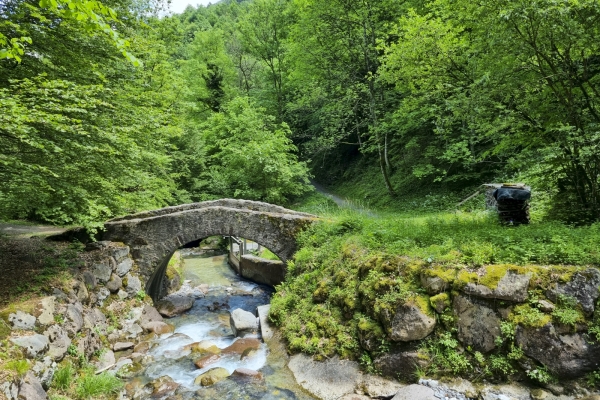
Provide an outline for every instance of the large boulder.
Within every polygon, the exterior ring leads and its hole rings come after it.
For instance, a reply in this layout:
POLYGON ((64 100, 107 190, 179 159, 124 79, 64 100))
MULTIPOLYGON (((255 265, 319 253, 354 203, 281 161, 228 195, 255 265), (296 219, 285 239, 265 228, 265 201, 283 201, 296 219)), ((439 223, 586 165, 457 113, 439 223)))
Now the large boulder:
POLYGON ((96 263, 98 264, 94 264, 91 268, 91 272, 96 278, 99 282, 104 283, 108 282, 112 273, 112 269, 108 263, 96 263))
POLYGON ((157 302, 156 307, 158 311, 162 316, 167 317, 173 317, 179 315, 188 310, 192 308, 195 300, 194 297, 176 294, 172 294, 164 298, 157 302))
POLYGON ((249 334, 256 333, 258 329, 258 321, 257 317, 253 314, 247 311, 238 308, 233 311, 230 316, 230 325, 233 332, 234 336, 244 336, 245 334, 249 334))
POLYGON ((393 400, 427 400, 436 399, 435 393, 431 388, 417 384, 413 384, 400 389, 392 399, 393 400))
POLYGON ((261 342, 257 339, 253 338, 240 338, 233 343, 229 346, 221 350, 221 353, 226 354, 237 354, 241 355, 248 351, 253 350, 258 350, 260 346, 261 342))
POLYGON ((130 271, 133 265, 133 261, 131 259, 127 258, 123 260, 116 266, 116 267, 115 271, 118 276, 123 277, 130 271))
POLYGON ((163 321, 163 318, 157 310, 153 307, 149 305, 144 305, 143 309, 142 310, 142 314, 140 319, 140 323, 142 326, 148 322, 155 321, 163 321))
POLYGON ((397 308, 394 316, 392 319, 384 317, 384 324, 388 331, 389 337, 394 341, 411 341, 423 339, 427 336, 435 329, 436 321, 435 316, 429 312, 429 305, 426 301, 424 307, 420 307, 417 303, 408 303, 397 308))
POLYGON ((36 308, 37 317, 39 324, 44 325, 50 325, 54 323, 55 301, 55 296, 48 296, 50 297, 45 297, 40 300, 36 308))
POLYGON ((418 353, 417 349, 412 346, 409 347, 403 346, 399 348, 393 348, 388 352, 382 354, 374 359, 374 366, 381 372, 383 376, 400 379, 400 380, 407 381, 414 379, 416 371, 419 369, 424 369, 428 364, 427 358, 418 353))
POLYGON ((14 313, 9 314, 8 319, 12 326, 12 329, 28 330, 32 330, 35 328, 36 318, 35 316, 29 314, 19 310, 14 313))
POLYGON ((531 278, 531 274, 520 274, 511 270, 507 270, 505 274, 498 282, 496 288, 490 288, 484 285, 470 282, 462 289, 464 293, 481 298, 496 299, 518 302, 522 302, 527 299, 529 282, 531 278))
POLYGON ((110 290, 111 293, 117 293, 121 288, 122 284, 122 280, 118 275, 113 273, 111 276, 110 280, 105 284, 106 288, 110 290))
POLYGON ((453 306, 454 312, 458 318, 458 339, 465 345, 470 346, 475 350, 487 353, 495 348, 495 339, 500 336, 500 319, 496 314, 492 308, 471 298, 460 295, 454 298, 453 306))
POLYGON ((24 349, 28 358, 36 358, 39 354, 44 352, 48 349, 49 341, 47 337, 43 335, 37 334, 25 336, 19 336, 11 338, 10 341, 20 347, 24 348, 24 349))
POLYGON ((552 288, 548 290, 546 294, 548 298, 555 302, 559 300, 560 294, 574 298, 581 306, 585 314, 589 316, 593 314, 596 301, 600 294, 600 271, 590 267, 589 269, 575 273, 570 281, 564 284, 557 284, 552 288))
POLYGON ((52 325, 43 333, 48 338, 50 342, 49 349, 47 355, 56 361, 61 361, 68 349, 71 344, 71 340, 66 332, 63 328, 58 325, 52 325))
POLYGON ((551 322, 540 328, 527 328, 519 326, 516 333, 516 343, 521 347, 525 354, 543 364, 554 374, 561 378, 575 378, 600 367, 600 344, 591 341, 587 334, 577 333, 570 333, 562 334, 556 330, 551 322))
POLYGON ((130 297, 134 297, 140 290, 141 292, 142 287, 140 279, 136 276, 128 273, 125 277, 125 279, 124 279, 127 283, 126 291, 130 297))
POLYGON ((336 400, 343 396, 354 392, 357 387, 361 385, 362 381, 362 375, 356 362, 345 360, 341 360, 336 356, 323 362, 315 361, 310 357, 303 354, 299 354, 291 357, 288 364, 289 369, 291 370, 297 382, 306 390, 318 398, 325 400, 336 400))
POLYGON ((82 328, 84 324, 83 313, 83 305, 79 302, 75 302, 77 303, 67 305, 65 314, 67 322, 66 321, 65 327, 67 331, 71 337, 78 333, 82 328))
POLYGON ((178 389, 180 385, 174 381, 171 377, 167 376, 163 376, 147 384, 147 385, 152 391, 150 397, 155 399, 169 397, 178 389))

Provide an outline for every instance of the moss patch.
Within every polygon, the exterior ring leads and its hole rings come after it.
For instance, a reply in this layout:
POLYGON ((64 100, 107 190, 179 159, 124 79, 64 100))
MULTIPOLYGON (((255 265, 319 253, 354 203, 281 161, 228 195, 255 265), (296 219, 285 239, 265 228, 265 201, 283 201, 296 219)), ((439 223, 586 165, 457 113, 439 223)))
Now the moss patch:
POLYGON ((509 314, 508 319, 511 322, 527 327, 536 328, 540 328, 546 325, 552 321, 552 317, 544 313, 538 309, 533 307, 528 304, 521 305, 515 306, 511 313, 509 314))

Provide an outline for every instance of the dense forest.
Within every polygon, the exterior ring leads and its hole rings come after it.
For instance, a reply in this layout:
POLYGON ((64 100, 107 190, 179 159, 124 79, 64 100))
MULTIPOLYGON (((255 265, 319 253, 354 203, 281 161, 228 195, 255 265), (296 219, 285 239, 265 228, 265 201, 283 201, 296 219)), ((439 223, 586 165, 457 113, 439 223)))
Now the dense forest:
POLYGON ((421 188, 455 191, 493 181, 526 181, 548 204, 547 215, 576 223, 600 219, 600 105, 600 4, 590 0, 485 0, 475 3, 465 0, 278 0, 228 1, 171 15, 166 4, 150 0, 0 0, 0 219, 27 218, 61 224, 81 224, 92 228, 113 215, 179 203, 225 197, 248 198, 284 204, 310 190, 309 176, 325 183, 362 182, 381 198, 398 199, 421 188))

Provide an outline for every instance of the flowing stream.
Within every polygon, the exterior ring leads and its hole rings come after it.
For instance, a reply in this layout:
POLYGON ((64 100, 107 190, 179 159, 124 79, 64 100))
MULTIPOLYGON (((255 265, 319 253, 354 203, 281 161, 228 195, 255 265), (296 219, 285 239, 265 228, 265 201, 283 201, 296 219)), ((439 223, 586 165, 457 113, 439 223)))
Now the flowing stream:
POLYGON ((225 348, 235 342, 237 338, 233 336, 229 323, 230 312, 238 308, 255 313, 257 306, 268 304, 272 293, 271 288, 239 278, 226 262, 227 255, 207 256, 198 254, 195 249, 181 249, 183 260, 183 278, 187 286, 194 288, 201 288, 205 295, 195 301, 193 308, 184 314, 164 321, 175 326, 175 332, 154 338, 150 342, 150 348, 142 369, 129 382, 140 386, 167 375, 180 385, 176 393, 183 399, 291 399, 306 400, 314 398, 302 390, 286 366, 287 358, 283 344, 275 337, 268 345, 262 342, 257 350, 244 355, 236 354, 221 354, 218 360, 200 369, 193 363, 202 356, 189 351, 189 344, 208 340, 221 349, 225 348), (215 367, 225 368, 231 373, 237 368, 244 368, 259 371, 263 374, 263 379, 230 377, 211 386, 203 387, 194 383, 195 377, 215 367))

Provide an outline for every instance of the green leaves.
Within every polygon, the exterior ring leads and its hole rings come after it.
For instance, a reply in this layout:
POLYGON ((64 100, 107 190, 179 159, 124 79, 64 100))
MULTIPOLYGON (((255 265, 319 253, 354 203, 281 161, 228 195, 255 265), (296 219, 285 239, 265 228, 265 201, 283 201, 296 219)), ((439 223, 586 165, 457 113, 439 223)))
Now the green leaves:
POLYGON ((272 116, 268 115, 246 98, 238 97, 229 102, 223 113, 215 113, 200 127, 206 155, 206 170, 201 173, 201 177, 205 184, 200 188, 205 196, 209 194, 220 197, 230 197, 261 200, 278 204, 286 203, 291 197, 300 195, 308 191, 308 171, 305 164, 297 160, 295 153, 296 149, 289 138, 290 132, 286 124, 277 124, 272 116))

